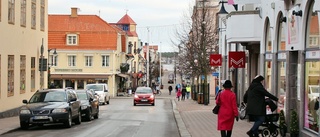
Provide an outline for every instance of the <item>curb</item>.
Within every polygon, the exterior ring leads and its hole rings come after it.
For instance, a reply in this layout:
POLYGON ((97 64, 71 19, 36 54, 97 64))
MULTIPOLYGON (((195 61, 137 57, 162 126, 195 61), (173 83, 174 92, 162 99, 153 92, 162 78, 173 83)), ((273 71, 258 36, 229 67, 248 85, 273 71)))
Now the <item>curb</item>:
POLYGON ((173 100, 171 99, 172 106, 175 119, 175 120, 177 124, 180 136, 181 137, 191 137, 191 135, 187 129, 184 122, 183 121, 178 110, 176 106, 176 104, 175 100, 173 100))

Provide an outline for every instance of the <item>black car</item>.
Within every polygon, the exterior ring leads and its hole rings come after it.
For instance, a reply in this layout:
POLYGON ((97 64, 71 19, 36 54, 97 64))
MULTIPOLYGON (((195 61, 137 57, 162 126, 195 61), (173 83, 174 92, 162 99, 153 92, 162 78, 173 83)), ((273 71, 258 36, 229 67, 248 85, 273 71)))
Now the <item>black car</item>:
POLYGON ((98 119, 99 115, 99 99, 98 97, 94 95, 94 91, 87 90, 83 89, 85 90, 76 90, 77 95, 81 102, 81 116, 85 118, 87 120, 92 120, 93 118, 98 119))
POLYGON ((72 126, 72 122, 75 122, 75 124, 81 124, 81 108, 80 110, 81 103, 76 94, 73 90, 67 89, 45 89, 43 90, 39 90, 33 95, 29 101, 23 100, 26 105, 21 107, 19 116, 20 120, 20 125, 22 129, 28 129, 30 125, 40 125, 54 123, 62 123, 68 128, 72 126))

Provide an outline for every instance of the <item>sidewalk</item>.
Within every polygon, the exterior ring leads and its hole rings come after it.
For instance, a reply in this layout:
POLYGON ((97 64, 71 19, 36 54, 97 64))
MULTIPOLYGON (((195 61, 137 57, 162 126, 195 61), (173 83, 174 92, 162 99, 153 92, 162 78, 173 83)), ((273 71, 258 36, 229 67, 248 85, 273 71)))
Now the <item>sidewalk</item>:
MULTIPOLYGON (((212 109, 215 105, 215 101, 212 97, 210 100, 210 104, 208 105, 199 104, 195 101, 189 98, 188 100, 182 101, 172 100, 173 109, 175 114, 177 123, 179 127, 181 137, 220 137, 220 131, 217 130, 217 115, 216 115, 212 113, 212 109)), ((251 128, 252 124, 245 121, 239 120, 237 123, 235 120, 234 129, 233 127, 232 137, 246 137, 246 131, 247 131, 251 128)))
MULTIPOLYGON (((163 94, 157 98, 164 98, 171 99, 173 110, 175 117, 179 130, 181 137, 220 137, 220 133, 217 129, 217 115, 213 114, 211 111, 215 104, 214 98, 210 99, 210 104, 208 105, 199 104, 195 101, 190 98, 184 101, 177 101, 174 94, 170 96, 166 93, 162 92, 163 94)), ((19 116, 4 118, 0 119, 0 136, 5 133, 21 127, 20 126, 19 121, 19 116)), ((234 124, 234 129, 232 135, 234 137, 245 137, 247 136, 245 132, 250 129, 252 124, 245 121, 240 120, 234 124)), ((132 97, 121 96, 116 98, 130 98, 132 97)))

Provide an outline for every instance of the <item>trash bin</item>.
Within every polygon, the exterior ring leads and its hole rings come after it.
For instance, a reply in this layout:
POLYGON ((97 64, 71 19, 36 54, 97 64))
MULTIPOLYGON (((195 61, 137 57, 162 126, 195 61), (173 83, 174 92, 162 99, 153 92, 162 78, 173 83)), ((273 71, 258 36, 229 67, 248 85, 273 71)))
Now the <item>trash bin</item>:
POLYGON ((203 93, 198 93, 198 101, 197 99, 198 103, 199 104, 203 104, 203 93))

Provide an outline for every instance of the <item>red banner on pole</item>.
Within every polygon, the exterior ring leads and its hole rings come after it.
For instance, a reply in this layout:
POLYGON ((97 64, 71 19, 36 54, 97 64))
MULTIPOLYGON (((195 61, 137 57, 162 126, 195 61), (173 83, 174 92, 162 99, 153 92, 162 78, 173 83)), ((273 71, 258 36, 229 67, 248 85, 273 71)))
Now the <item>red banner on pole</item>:
POLYGON ((221 66, 222 62, 222 58, 221 54, 211 54, 210 57, 210 66, 221 66))
POLYGON ((246 56, 244 51, 243 53, 242 51, 240 52, 229 52, 229 57, 228 61, 229 65, 229 68, 245 68, 245 60, 246 56))

